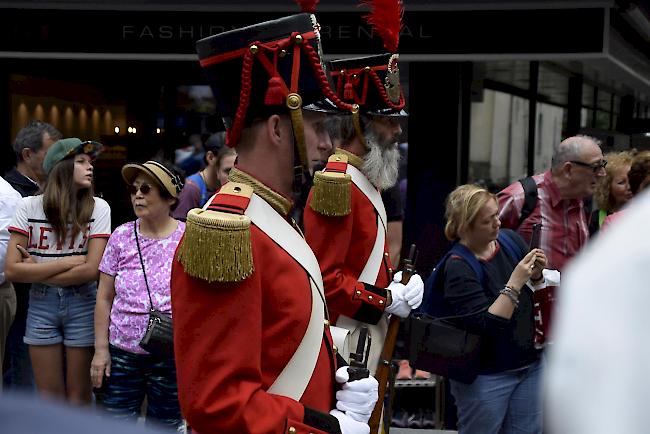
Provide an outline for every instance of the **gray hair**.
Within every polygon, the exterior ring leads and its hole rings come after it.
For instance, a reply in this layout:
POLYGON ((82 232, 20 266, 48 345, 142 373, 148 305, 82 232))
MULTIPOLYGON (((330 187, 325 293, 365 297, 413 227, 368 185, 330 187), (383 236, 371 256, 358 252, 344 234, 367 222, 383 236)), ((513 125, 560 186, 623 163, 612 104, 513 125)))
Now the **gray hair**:
POLYGON ((22 150, 28 148, 37 153, 43 147, 43 137, 45 133, 48 133, 51 138, 56 141, 62 138, 62 133, 51 124, 38 120, 32 120, 23 128, 17 133, 13 148, 19 161, 23 161, 22 150))
POLYGON ((573 160, 579 160, 581 157, 582 151, 586 143, 592 142, 598 146, 601 146, 601 141, 591 136, 583 135, 577 135, 565 139, 555 147, 552 157, 552 167, 554 168, 573 160))

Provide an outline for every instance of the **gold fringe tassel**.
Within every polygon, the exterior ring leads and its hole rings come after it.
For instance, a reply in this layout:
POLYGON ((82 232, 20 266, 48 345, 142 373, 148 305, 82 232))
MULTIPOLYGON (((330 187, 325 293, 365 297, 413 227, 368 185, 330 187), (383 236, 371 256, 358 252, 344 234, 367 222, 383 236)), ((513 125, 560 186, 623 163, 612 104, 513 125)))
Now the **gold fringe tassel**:
POLYGON ((235 282, 243 280, 250 276, 254 270, 250 232, 251 219, 246 216, 206 210, 195 208, 188 213, 183 241, 179 247, 177 256, 179 261, 184 267, 187 274, 210 282, 235 282))
POLYGON ((318 171, 315 173, 312 197, 310 205, 313 210, 325 216, 345 216, 351 213, 351 178, 349 174, 334 172, 322 172, 318 171))

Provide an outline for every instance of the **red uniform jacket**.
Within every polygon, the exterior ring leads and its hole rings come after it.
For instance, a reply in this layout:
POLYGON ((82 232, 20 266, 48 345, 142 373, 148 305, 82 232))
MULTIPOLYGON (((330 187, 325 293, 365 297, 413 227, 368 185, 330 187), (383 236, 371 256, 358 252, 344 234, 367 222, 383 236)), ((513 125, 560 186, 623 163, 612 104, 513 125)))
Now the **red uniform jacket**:
POLYGON ((182 265, 175 258, 172 271, 172 299, 179 398, 183 414, 192 428, 201 434, 232 433, 339 433, 338 421, 328 413, 335 405, 334 389, 336 364, 329 331, 326 326, 319 357, 310 382, 300 402, 266 392, 292 356, 301 341, 309 321, 311 306, 311 292, 307 274, 297 262, 255 226, 250 225, 254 268, 253 274, 241 282, 229 283, 209 282, 186 275, 182 265))
POLYGON ((359 282, 358 279, 368 260, 376 238, 378 219, 377 214, 368 198, 352 182, 351 189, 351 212, 347 216, 337 217, 328 217, 311 210, 310 204, 312 197, 310 193, 304 213, 305 238, 318 259, 323 277, 327 304, 333 324, 341 314, 365 323, 377 324, 383 313, 386 303, 386 288, 391 280, 392 267, 389 256, 387 242, 384 247, 384 258, 376 282, 372 285, 359 282))

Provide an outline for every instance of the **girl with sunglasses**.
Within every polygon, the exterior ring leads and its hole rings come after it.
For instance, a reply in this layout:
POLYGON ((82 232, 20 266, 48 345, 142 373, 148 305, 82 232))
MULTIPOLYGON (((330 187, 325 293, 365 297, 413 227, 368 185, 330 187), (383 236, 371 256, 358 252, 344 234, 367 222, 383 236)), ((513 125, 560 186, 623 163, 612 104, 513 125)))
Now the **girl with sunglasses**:
POLYGON ((153 161, 142 164, 127 164, 121 169, 137 219, 119 226, 111 235, 99 268, 101 272, 95 314, 95 353, 90 370, 93 386, 103 388, 103 407, 117 418, 137 420, 143 401, 147 397, 146 423, 165 427, 173 431, 182 423, 178 400, 174 354, 151 354, 141 347, 140 343, 146 332, 151 308, 171 316, 171 298, 170 283, 172 258, 185 229, 185 224, 171 217, 170 213, 176 205, 182 182, 177 173, 169 166, 153 161))
POLYGON ((27 323, 24 341, 28 346, 36 384, 40 394, 66 399, 72 404, 89 404, 91 400, 91 384, 87 373, 90 367, 94 340, 93 315, 97 290, 98 266, 110 233, 110 207, 103 199, 93 196, 93 160, 102 148, 100 143, 89 141, 83 142, 75 137, 57 141, 49 149, 43 161, 43 168, 48 177, 42 194, 23 198, 9 229, 11 233, 6 262, 6 277, 8 281, 31 283, 27 323))

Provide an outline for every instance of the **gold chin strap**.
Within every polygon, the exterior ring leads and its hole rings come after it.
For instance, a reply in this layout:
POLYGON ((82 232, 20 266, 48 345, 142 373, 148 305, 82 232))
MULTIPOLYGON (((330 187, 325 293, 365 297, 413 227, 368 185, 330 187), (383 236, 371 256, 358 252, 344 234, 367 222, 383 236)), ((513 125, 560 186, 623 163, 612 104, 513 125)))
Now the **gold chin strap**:
POLYGON ((352 119, 356 134, 364 148, 364 149, 368 149, 368 147, 361 127, 359 109, 359 104, 353 104, 352 109, 352 119))
POLYGON ((301 163, 304 171, 308 173, 309 169, 304 132, 304 124, 302 112, 302 98, 297 93, 292 93, 287 96, 286 104, 289 109, 293 131, 301 163))

